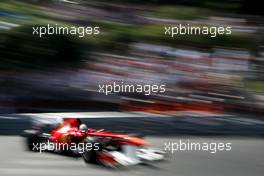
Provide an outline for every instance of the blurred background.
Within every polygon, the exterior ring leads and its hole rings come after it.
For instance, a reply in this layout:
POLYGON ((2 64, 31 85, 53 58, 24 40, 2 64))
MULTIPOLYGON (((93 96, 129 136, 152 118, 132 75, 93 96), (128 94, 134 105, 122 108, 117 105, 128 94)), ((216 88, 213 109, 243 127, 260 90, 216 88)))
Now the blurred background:
MULTIPOLYGON (((256 124, 261 126, 257 134, 262 134, 264 105, 264 53, 263 12, 256 1, 228 0, 218 2, 213 0, 189 1, 124 1, 44 0, 7 1, 3 0, 0 4, 0 83, 0 114, 63 112, 97 112, 107 116, 106 111, 130 113, 149 113, 153 116, 185 117, 195 117, 195 125, 188 130, 197 132, 197 125, 206 124, 211 128, 204 133, 209 134, 216 129, 212 124, 212 117, 218 117, 217 125, 221 119, 221 132, 226 131, 227 126, 226 122, 236 122, 240 124, 251 124, 250 129, 244 128, 246 132, 256 131, 256 124), (205 35, 178 35, 172 38, 164 34, 164 26, 176 26, 180 24, 187 24, 195 26, 232 26, 232 35, 219 35, 215 38, 205 35), (100 35, 86 35, 82 39, 76 35, 48 35, 41 38, 33 34, 32 26, 47 26, 47 24, 62 26, 100 26, 100 35), (98 92, 98 85, 114 83, 112 82, 130 84, 166 84, 166 92, 147 95, 137 93, 114 93, 107 95, 98 92)), ((177 126, 177 130, 173 128, 167 133, 176 134, 180 123, 168 121, 164 118, 149 124, 154 125, 167 124, 161 126, 160 131, 165 134, 166 126, 177 126)), ((9 122, 2 125, 5 129, 10 127, 9 122)), ((235 124, 231 124, 228 128, 233 132, 235 124)), ((187 128, 186 124, 183 128, 184 134, 187 128)), ((235 133, 243 135, 241 130, 235 133)), ((134 125, 139 131, 140 126, 134 125)), ((133 121, 139 123, 145 120, 133 121)), ((239 125, 237 129, 243 129, 239 125)))
POLYGON ((152 112, 162 114, 175 114, 182 111, 192 111, 221 113, 230 112, 255 114, 262 115, 264 108, 264 95, 263 69, 264 53, 263 12, 255 0, 227 0, 219 2, 214 0, 166 1, 123 1, 113 0, 109 1, 59 0, 26 0, 22 1, 8 0, 1 0, 0 5, 0 83, 0 113, 37 112, 104 111, 137 111, 152 112), (128 84, 147 83, 166 84, 166 92, 162 94, 153 94, 149 96, 137 94, 113 94, 106 96, 98 92, 98 84, 103 84, 123 81, 128 84), (39 38, 32 35, 32 26, 44 26, 48 24, 56 24, 64 26, 99 26, 101 34, 96 36, 86 35, 83 39, 77 36, 61 35, 39 38), (232 26, 232 35, 222 35, 215 38, 204 35, 193 35, 177 36, 173 38, 164 35, 164 26, 175 25, 184 24, 207 26, 232 26))

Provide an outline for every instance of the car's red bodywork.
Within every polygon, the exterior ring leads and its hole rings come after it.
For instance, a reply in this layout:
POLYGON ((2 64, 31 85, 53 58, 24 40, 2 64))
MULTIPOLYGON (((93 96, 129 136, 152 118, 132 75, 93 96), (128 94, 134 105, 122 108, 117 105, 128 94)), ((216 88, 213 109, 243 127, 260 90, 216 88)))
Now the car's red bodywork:
POLYGON ((75 142, 80 142, 84 140, 87 136, 90 137, 95 137, 110 138, 115 139, 110 141, 120 144, 118 145, 127 144, 139 146, 144 146, 149 145, 146 141, 140 138, 128 135, 104 131, 92 129, 88 129, 87 131, 83 132, 79 129, 80 124, 77 119, 75 119, 71 118, 64 121, 65 122, 51 132, 51 138, 52 142, 68 143, 73 142, 72 139, 75 142))

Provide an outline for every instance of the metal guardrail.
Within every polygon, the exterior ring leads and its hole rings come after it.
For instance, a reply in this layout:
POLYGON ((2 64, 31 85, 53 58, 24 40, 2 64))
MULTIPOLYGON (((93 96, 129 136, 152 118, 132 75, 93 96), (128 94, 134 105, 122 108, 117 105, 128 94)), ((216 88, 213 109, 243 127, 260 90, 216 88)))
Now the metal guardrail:
POLYGON ((0 135, 19 135, 26 129, 30 129, 30 118, 44 118, 44 119, 60 117, 65 118, 80 118, 89 128, 102 129, 113 131, 121 131, 129 133, 139 133, 147 135, 162 136, 198 135, 231 136, 264 136, 264 121, 257 119, 248 118, 239 116, 194 116, 181 114, 180 116, 164 116, 142 113, 131 113, 109 112, 96 112, 92 113, 62 113, 22 114, 0 115, 0 135))

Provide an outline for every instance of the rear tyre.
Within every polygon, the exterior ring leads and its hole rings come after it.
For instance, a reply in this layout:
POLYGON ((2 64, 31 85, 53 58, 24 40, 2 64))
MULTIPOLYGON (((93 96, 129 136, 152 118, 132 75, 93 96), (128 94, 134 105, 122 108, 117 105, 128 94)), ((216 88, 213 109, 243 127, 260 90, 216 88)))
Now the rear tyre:
POLYGON ((28 150, 33 151, 39 151, 39 147, 41 140, 37 133, 28 133, 26 137, 26 145, 28 150))

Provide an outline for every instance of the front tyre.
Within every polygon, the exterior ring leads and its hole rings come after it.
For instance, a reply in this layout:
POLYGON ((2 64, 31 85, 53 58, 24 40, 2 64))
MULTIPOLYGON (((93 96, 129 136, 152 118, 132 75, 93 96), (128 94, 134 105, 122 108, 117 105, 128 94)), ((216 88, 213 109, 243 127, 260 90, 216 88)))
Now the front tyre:
POLYGON ((83 154, 82 153, 83 160, 84 158, 85 163, 96 163, 96 152, 93 150, 85 150, 83 154))
POLYGON ((94 147, 97 145, 95 145, 96 143, 94 139, 92 138, 87 137, 84 141, 85 144, 89 143, 92 144, 92 148, 87 149, 86 148, 83 152, 82 156, 85 162, 88 163, 95 163, 93 164, 97 163, 97 152, 102 150, 102 146, 101 143, 98 147, 94 147))

